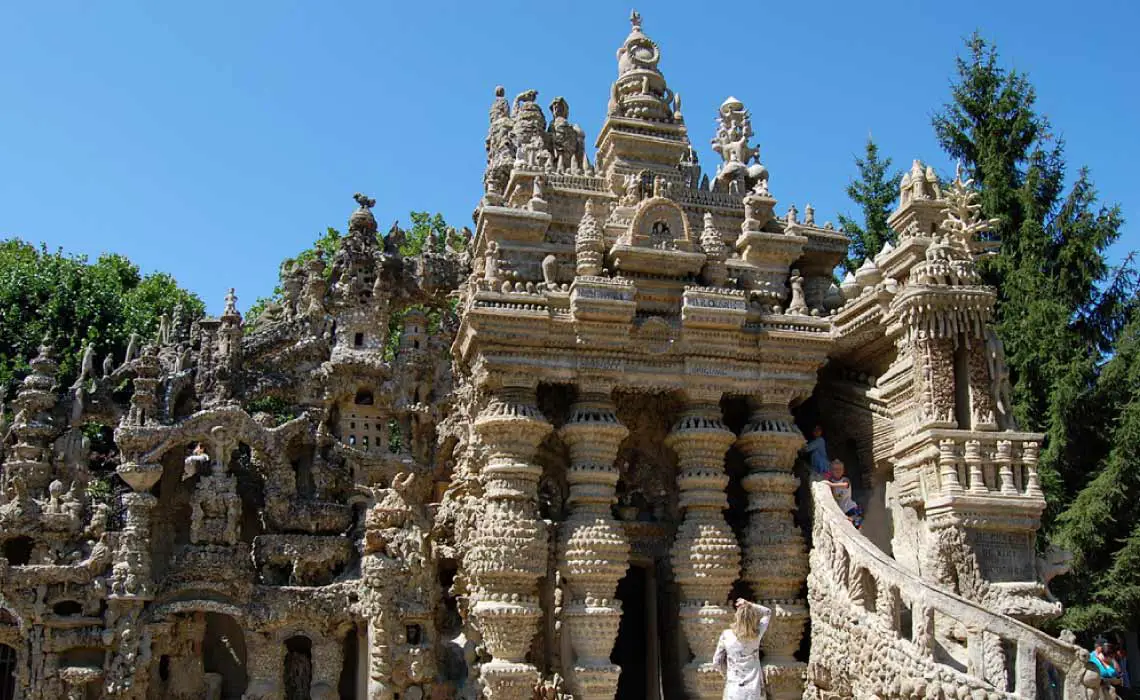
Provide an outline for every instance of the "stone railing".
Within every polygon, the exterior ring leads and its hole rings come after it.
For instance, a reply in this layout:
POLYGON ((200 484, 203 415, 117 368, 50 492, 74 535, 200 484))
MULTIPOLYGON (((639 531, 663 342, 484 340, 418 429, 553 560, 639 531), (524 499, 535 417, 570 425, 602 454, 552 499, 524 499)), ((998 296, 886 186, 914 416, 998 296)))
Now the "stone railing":
POLYGON ((1088 662, 1089 652, 1011 618, 997 613, 910 574, 856 530, 839 509, 826 483, 813 484, 814 516, 811 569, 808 581, 812 628, 812 644, 805 698, 876 697, 882 699, 1014 698, 1082 700, 1088 697, 1114 697, 1088 662))
MULTIPOLYGON (((969 432, 954 430, 931 430, 929 440, 936 449, 937 468, 928 472, 933 478, 926 483, 927 494, 939 493, 945 496, 965 495, 1020 496, 1043 501, 1044 496, 1040 486, 1037 468, 1040 436, 1005 432, 969 432)), ((930 457, 935 457, 935 449, 929 449, 930 457)))

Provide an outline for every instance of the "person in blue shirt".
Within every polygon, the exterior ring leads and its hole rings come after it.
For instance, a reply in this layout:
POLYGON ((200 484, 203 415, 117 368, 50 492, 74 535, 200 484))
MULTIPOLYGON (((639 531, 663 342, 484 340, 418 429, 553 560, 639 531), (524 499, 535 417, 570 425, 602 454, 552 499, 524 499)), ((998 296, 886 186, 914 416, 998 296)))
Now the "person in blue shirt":
POLYGON ((1121 685, 1120 669, 1115 658, 1115 645, 1103 637, 1099 637, 1096 641, 1094 650, 1090 654, 1090 661, 1097 669, 1103 682, 1113 685, 1121 685))
POLYGON ((823 434, 823 427, 817 424, 812 431, 812 439, 800 450, 808 459, 814 476, 822 476, 828 474, 831 468, 831 464, 827 454, 827 449, 823 434))

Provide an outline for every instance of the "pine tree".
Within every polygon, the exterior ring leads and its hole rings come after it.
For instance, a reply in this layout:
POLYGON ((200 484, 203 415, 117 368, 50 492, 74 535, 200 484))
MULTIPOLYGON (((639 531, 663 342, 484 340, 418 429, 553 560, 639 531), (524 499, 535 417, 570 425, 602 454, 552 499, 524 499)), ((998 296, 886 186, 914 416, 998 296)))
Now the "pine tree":
POLYGON ((863 224, 845 215, 839 215, 840 224, 851 240, 849 255, 846 264, 849 270, 856 270, 866 258, 875 256, 888 241, 894 243, 897 239, 897 234, 888 227, 887 221, 898 194, 898 183, 901 173, 891 172, 891 158, 880 158, 878 146, 868 137, 863 158, 855 157, 855 163, 859 173, 859 179, 851 181, 846 190, 848 195, 863 211, 863 224))
POLYGON ((1140 500, 1140 323, 1136 306, 1137 278, 1130 258, 1115 270, 1108 262, 1108 247, 1118 239, 1123 221, 1118 207, 1100 205, 1088 171, 1082 168, 1066 191, 1064 143, 1053 135, 1048 119, 1036 112, 1036 94, 1027 76, 1001 67, 996 49, 976 34, 966 42, 966 55, 958 59, 951 100, 934 118, 934 129, 945 152, 959 160, 981 188, 984 215, 1001 221, 993 232, 1001 247, 982 265, 987 280, 999 288, 995 323, 1005 343, 1014 388, 1015 410, 1023 428, 1046 433, 1040 467, 1050 506, 1046 522, 1050 538, 1074 549, 1074 572, 1053 585, 1068 609, 1062 623, 1087 632, 1136 619, 1140 594, 1134 577, 1140 574, 1140 531, 1132 529, 1140 500))

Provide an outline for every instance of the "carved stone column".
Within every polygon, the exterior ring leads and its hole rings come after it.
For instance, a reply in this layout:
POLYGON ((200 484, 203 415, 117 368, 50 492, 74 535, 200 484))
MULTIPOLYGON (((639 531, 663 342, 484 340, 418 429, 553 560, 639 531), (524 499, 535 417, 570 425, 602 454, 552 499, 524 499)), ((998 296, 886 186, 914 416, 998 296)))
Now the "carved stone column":
POLYGON ((393 658, 391 621, 394 615, 382 602, 367 618, 367 642, 368 646, 367 663, 367 700, 394 700, 396 688, 391 680, 393 658))
POLYGON ((916 379, 919 385, 920 405, 920 419, 927 427, 958 427, 955 412, 956 401, 954 371, 954 348, 952 339, 933 336, 928 330, 917 330, 913 343, 914 361, 919 373, 916 379))
POLYGON ((472 613, 492 660, 482 665, 481 674, 487 695, 495 700, 529 700, 538 677, 538 670, 525 659, 542 614, 537 593, 537 580, 547 573, 547 532, 538 517, 537 494, 541 468, 533 462, 537 447, 553 428, 535 407, 534 386, 524 387, 507 387, 498 390, 475 420, 473 427, 488 455, 482 471, 485 505, 464 561, 467 570, 474 580, 472 613))
POLYGON ((719 698, 723 691, 723 677, 711 662, 719 634, 731 621, 732 611, 726 604, 732 586, 740 574, 740 550, 734 534, 725 520, 723 511, 727 508, 726 488, 728 481, 724 468, 724 455, 735 437, 721 421, 719 405, 714 397, 701 397, 689 405, 666 439, 667 445, 678 454, 679 504, 685 511, 671 554, 674 577, 682 592, 681 623, 694 658, 684 669, 686 689, 690 698, 719 698))
POLYGON ((751 415, 737 442, 749 469, 742 485, 748 493, 749 522, 744 544, 744 576, 758 602, 772 609, 773 615, 768 631, 762 641, 768 696, 777 700, 798 698, 802 695, 804 664, 794 659, 807 617, 805 602, 800 596, 809 569, 803 535, 793 520, 797 479, 792 473, 796 452, 804 439, 789 414, 787 397, 753 401, 751 415))
POLYGON ((964 341, 969 343, 968 367, 972 424, 974 430, 996 430, 998 426, 994 392, 994 382, 990 375, 984 343, 982 339, 971 336, 964 341))
POLYGON ((623 526, 611 516, 611 506, 615 501, 615 488, 619 475, 614 463, 619 445, 629 432, 618 421, 607 393, 583 391, 581 397, 571 408, 570 416, 562 430, 562 436, 570 450, 570 466, 568 472, 570 514, 563 526, 557 562, 568 588, 569 600, 563 607, 562 617, 575 655, 569 678, 575 697, 584 700, 612 700, 621 670, 609 660, 621 617, 621 603, 614 598, 618 582, 625 573, 629 558, 629 545, 623 526))

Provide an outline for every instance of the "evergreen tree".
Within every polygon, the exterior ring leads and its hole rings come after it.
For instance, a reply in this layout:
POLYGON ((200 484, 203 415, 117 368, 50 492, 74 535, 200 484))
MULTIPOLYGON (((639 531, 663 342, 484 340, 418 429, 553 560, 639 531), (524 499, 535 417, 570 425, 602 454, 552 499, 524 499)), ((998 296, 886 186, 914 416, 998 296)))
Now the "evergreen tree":
POLYGON ((897 234, 888 227, 887 221, 898 194, 898 184, 901 174, 891 171, 891 158, 880 158, 878 146, 868 137, 863 158, 855 157, 855 162, 860 178, 851 182, 846 189, 848 196, 863 210, 863 224, 845 215, 839 215, 840 224, 851 240, 850 250, 846 263, 849 270, 856 271, 866 258, 875 256, 889 240, 892 244, 897 241, 897 234))
POLYGON ((1005 343, 1014 389, 1015 410, 1022 427, 1047 434, 1039 468, 1050 505, 1046 520, 1048 536, 1075 552, 1074 572, 1053 585, 1068 609, 1061 623, 1089 633, 1135 621, 1140 610, 1140 530, 1135 529, 1140 501, 1140 330, 1136 300, 1137 280, 1131 258, 1115 270, 1109 263, 1107 249, 1118 239, 1123 221, 1118 207, 1100 205, 1088 171, 1082 168, 1066 190, 1064 143, 1053 135, 1048 120, 1036 112, 1036 95, 1027 75, 1001 68, 996 49, 976 34, 967 41, 966 55, 958 59, 951 100, 934 118, 935 131, 945 152, 959 160, 981 188, 984 215, 1001 220, 992 235, 1001 242, 996 254, 983 261, 983 273, 999 290, 995 323, 1005 343))

